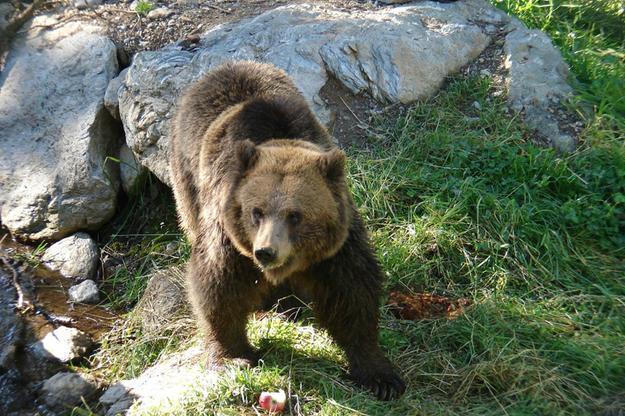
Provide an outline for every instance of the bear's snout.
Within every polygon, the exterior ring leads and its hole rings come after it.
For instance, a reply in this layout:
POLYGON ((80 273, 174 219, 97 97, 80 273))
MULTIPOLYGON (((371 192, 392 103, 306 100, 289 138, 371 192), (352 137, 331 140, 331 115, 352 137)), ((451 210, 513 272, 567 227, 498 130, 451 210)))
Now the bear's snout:
POLYGON ((277 251, 270 247, 266 247, 259 249, 255 250, 254 255, 256 259, 260 264, 264 266, 268 266, 276 260, 277 256, 277 251))

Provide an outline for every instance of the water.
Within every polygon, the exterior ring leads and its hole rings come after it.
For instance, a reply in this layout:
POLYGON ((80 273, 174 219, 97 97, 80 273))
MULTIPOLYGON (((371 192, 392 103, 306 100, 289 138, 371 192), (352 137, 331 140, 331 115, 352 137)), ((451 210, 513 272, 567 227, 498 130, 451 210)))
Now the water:
MULTIPOLYGON (((111 328, 118 316, 111 310, 99 305, 74 304, 68 301, 67 289, 77 282, 62 276, 60 273, 51 270, 40 264, 34 264, 30 268, 22 262, 19 266, 13 265, 12 268, 18 272, 19 276, 18 280, 27 301, 31 302, 32 306, 23 311, 21 315, 28 323, 37 338, 42 337, 59 325, 74 327, 89 334, 96 341, 111 328)), ((33 248, 10 239, 9 234, 0 234, 0 258, 11 259, 24 259, 30 257, 33 248)))
POLYGON ((68 301, 67 289, 76 282, 48 269, 39 263, 32 254, 33 248, 12 240, 9 235, 0 231, 0 415, 16 412, 20 414, 34 414, 39 409, 35 399, 40 382, 60 371, 67 371, 67 367, 60 363, 44 359, 34 353, 30 346, 61 325, 76 328, 88 334, 96 342, 111 328, 118 317, 113 311, 99 305, 74 304, 68 301), (20 305, 20 293, 23 300, 20 305))

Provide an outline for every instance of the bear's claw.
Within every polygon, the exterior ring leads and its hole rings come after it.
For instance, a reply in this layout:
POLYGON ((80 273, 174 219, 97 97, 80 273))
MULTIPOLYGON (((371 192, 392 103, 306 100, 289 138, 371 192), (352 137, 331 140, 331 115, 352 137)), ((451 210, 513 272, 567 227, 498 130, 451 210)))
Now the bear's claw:
POLYGON ((400 397, 405 392, 406 388, 405 384, 401 377, 396 372, 392 371, 378 373, 367 375, 359 374, 361 375, 352 374, 350 378, 356 383, 370 390, 378 400, 386 401, 396 399, 400 397))

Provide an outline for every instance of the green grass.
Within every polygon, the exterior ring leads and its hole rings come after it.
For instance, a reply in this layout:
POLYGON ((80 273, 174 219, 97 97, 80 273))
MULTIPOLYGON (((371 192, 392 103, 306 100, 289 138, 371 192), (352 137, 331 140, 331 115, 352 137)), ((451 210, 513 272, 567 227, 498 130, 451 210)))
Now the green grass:
MULTIPOLYGON (((343 378, 344 355, 313 322, 290 323, 273 314, 252 320, 248 331, 253 344, 264 352, 263 362, 257 369, 228 369, 215 385, 199 383, 168 415, 257 414, 256 401, 261 390, 288 390, 292 414, 319 415, 485 415, 580 415, 623 410, 625 389, 625 188, 624 33, 618 29, 624 18, 615 1, 552 2, 548 1, 496 2, 531 26, 546 30, 564 53, 577 80, 572 82, 578 94, 574 105, 586 122, 578 151, 564 156, 532 144, 531 134, 516 117, 505 115, 503 99, 492 96, 489 78, 452 79, 437 97, 409 108, 400 115, 378 119, 367 147, 348 149, 350 186, 368 227, 387 277, 386 288, 412 292, 427 292, 471 300, 473 306, 455 320, 397 321, 384 309, 380 339, 392 360, 399 364, 409 386, 406 395, 393 403, 379 403, 343 378), (471 105, 475 100, 481 104, 481 111, 471 105)), ((175 225, 169 196, 157 201, 139 201, 112 233, 107 246, 113 252, 130 252, 127 265, 111 278, 110 303, 117 307, 130 308, 140 296, 150 271, 185 261, 189 250, 175 225), (179 244, 175 255, 163 255, 172 240, 179 244), (135 215, 150 209, 151 215, 135 215)), ((94 359, 95 368, 108 380, 134 376, 164 356, 198 342, 198 335, 186 323, 160 336, 147 336, 132 316, 111 333, 94 359)))
POLYGON ((148 13, 154 9, 154 4, 148 1, 143 0, 139 0, 135 7, 135 12, 140 15, 145 16, 147 16, 148 13))

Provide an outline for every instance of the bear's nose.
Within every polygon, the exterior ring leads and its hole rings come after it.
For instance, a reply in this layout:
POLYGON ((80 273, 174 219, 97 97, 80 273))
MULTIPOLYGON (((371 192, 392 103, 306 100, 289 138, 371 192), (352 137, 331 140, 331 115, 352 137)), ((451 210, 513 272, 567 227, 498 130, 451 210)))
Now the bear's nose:
POLYGON ((256 250, 255 250, 254 254, 256 259, 263 265, 267 265, 274 261, 275 260, 277 256, 277 251, 269 247, 265 247, 267 248, 263 248, 256 250))

